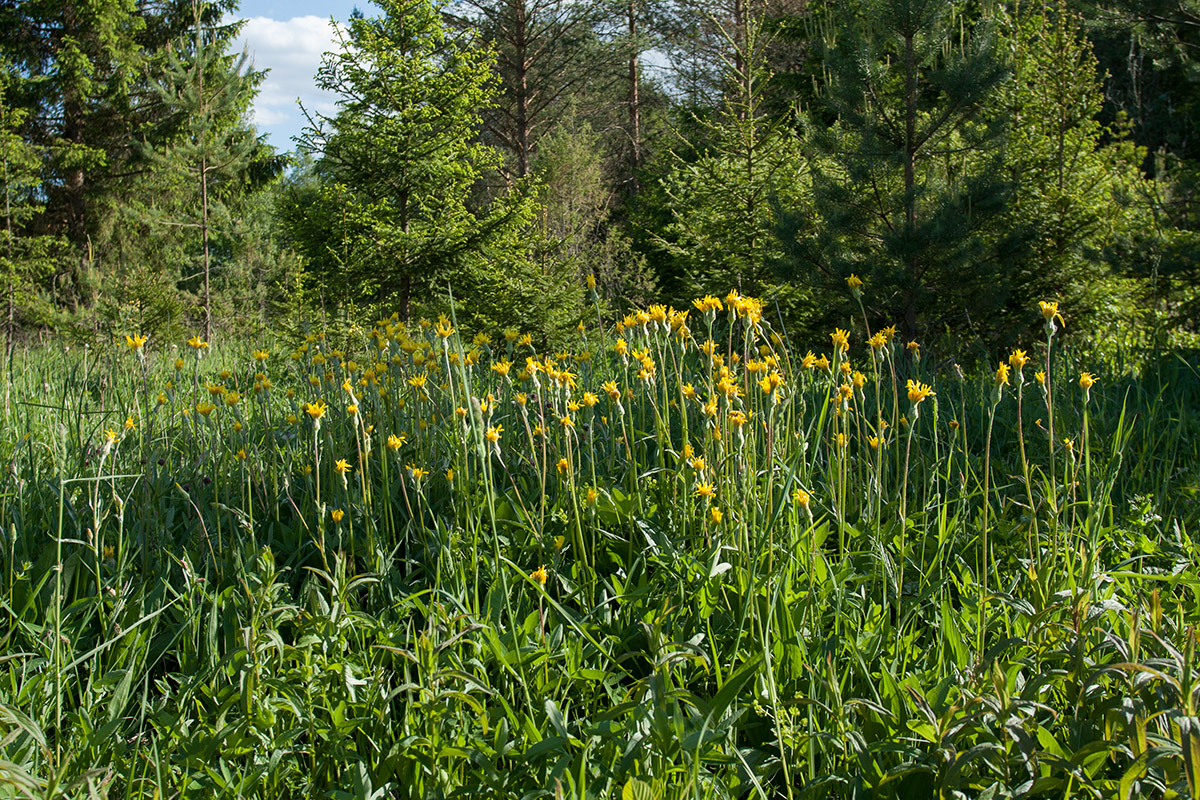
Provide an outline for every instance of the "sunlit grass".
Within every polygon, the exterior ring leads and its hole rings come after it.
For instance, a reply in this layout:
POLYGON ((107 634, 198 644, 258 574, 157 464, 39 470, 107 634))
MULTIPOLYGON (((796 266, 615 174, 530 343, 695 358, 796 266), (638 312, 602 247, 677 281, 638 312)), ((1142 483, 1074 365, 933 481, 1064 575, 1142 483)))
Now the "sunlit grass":
POLYGON ((17 795, 430 796, 717 797, 878 796, 1196 796, 1200 752, 1193 749, 1196 564, 1198 375, 1182 358, 1121 384, 1060 349, 1058 307, 1044 304, 1045 339, 992 356, 998 367, 969 374, 932 366, 918 344, 850 320, 822 342, 790 342, 771 326, 759 301, 732 293, 682 311, 654 305, 608 329, 584 326, 568 352, 539 352, 522 332, 465 334, 451 318, 311 335, 298 342, 168 343, 130 336, 83 352, 45 349, 18 355, 3 430, 4 627, 0 783, 17 795))

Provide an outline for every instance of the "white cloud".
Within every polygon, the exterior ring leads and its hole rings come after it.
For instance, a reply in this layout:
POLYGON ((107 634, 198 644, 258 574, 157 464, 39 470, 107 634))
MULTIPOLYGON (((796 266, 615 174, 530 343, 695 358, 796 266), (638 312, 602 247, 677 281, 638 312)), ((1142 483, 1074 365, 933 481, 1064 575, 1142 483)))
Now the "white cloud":
POLYGON ((261 130, 270 134, 272 142, 277 148, 288 149, 294 146, 291 137, 299 134, 306 121, 297 104, 297 99, 311 111, 332 112, 335 108, 336 94, 318 90, 313 81, 323 53, 337 49, 338 45, 335 29, 329 19, 313 16, 301 16, 286 20, 277 20, 265 17, 252 17, 247 20, 235 48, 246 48, 255 69, 270 69, 254 103, 254 120, 261 130))

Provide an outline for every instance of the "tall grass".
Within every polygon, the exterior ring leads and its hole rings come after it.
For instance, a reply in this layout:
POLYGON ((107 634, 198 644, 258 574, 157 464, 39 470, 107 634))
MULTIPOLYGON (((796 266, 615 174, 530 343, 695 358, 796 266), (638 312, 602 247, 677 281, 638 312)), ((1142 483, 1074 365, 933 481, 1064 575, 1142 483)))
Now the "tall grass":
POLYGON ((836 330, 822 356, 783 340, 752 298, 700 299, 689 314, 655 305, 607 331, 587 327, 569 353, 539 353, 515 330, 496 340, 462 335, 453 319, 405 327, 394 319, 283 347, 123 342, 82 352, 44 349, 19 354, 3 422, 0 791, 16 796, 429 797, 1200 796, 1195 631, 1199 593, 1196 545, 1200 380, 1193 362, 1173 357, 1137 379, 1113 377, 1045 340, 1029 357, 1048 377, 937 370, 890 331, 836 330), (1083 368, 1102 376, 1089 392, 1078 384, 1083 368))

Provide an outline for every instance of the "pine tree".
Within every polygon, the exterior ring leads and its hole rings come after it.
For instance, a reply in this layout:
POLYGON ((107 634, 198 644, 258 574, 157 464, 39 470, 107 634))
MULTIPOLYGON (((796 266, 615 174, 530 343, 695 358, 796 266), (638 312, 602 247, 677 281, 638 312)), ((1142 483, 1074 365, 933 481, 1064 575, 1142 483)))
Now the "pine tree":
POLYGON ((816 219, 788 219, 790 254, 782 266, 784 273, 844 294, 844 279, 854 272, 868 280, 867 296, 877 316, 900 323, 908 336, 976 318, 1003 297, 996 284, 1006 253, 1018 246, 1020 237, 999 233, 997 226, 1009 188, 999 177, 1004 116, 985 114, 994 107, 997 89, 1008 73, 987 24, 969 17, 966 0, 857 0, 841 12, 834 42, 828 49, 831 79, 825 95, 838 122, 831 126, 809 125, 810 158, 813 165, 816 219))
MULTIPOLYGON (((222 202, 245 181, 247 172, 261 146, 244 120, 262 74, 247 69, 245 53, 235 59, 225 52, 222 32, 205 23, 203 5, 193 5, 194 26, 189 37, 180 39, 168 54, 163 74, 154 87, 164 104, 172 111, 180 132, 162 148, 148 150, 152 162, 165 171, 184 175, 195 191, 185 193, 183 197, 194 198, 183 211, 183 220, 167 220, 169 224, 190 226, 199 233, 200 241, 204 338, 212 338, 212 242, 214 213, 225 213, 222 202)), ((178 209, 167 207, 169 214, 178 209)))

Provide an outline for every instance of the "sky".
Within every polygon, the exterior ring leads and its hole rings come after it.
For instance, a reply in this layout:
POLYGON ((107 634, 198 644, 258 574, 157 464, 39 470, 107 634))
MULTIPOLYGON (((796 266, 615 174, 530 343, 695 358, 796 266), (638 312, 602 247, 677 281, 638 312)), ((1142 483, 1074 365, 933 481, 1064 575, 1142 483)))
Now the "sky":
POLYGON ((253 106, 253 119, 260 132, 268 135, 268 141, 280 151, 294 150, 293 137, 299 134, 306 122, 296 100, 300 100, 307 109, 328 113, 334 111, 336 98, 333 94, 319 91, 313 82, 323 52, 335 49, 335 33, 329 18, 344 22, 357 6, 369 15, 376 8, 363 0, 243 0, 238 14, 247 19, 235 48, 247 50, 255 69, 270 70, 253 106))

